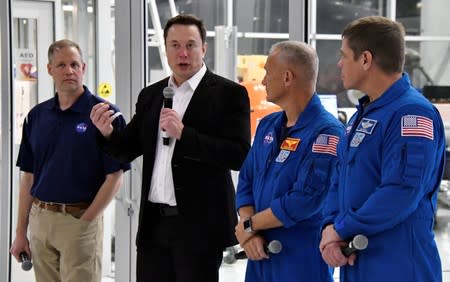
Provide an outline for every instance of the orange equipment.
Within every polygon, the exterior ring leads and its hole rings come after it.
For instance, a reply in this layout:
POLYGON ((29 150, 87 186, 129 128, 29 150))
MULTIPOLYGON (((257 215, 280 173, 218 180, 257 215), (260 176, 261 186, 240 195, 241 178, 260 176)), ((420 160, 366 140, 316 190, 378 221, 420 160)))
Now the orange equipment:
POLYGON ((267 96, 264 85, 254 80, 253 81, 241 82, 241 83, 247 90, 249 95, 250 103, 250 108, 251 114, 250 112, 251 124, 251 137, 253 141, 256 130, 258 124, 261 119, 265 116, 273 112, 280 111, 280 107, 266 100, 266 96, 267 96))

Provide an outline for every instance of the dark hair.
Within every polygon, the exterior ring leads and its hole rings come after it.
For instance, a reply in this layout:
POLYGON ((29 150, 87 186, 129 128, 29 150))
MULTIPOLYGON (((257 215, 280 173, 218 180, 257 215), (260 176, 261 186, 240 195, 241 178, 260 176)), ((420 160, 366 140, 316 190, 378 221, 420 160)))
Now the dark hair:
POLYGON ((51 63, 53 56, 53 55, 57 50, 69 47, 73 47, 77 49, 79 53, 81 60, 83 63, 82 53, 81 49, 78 44, 72 41, 67 39, 63 39, 63 40, 56 41, 51 44, 48 50, 48 62, 51 63))
POLYGON ((361 55, 363 51, 370 51, 376 64, 384 71, 388 73, 395 73, 402 72, 405 58, 405 43, 404 38, 405 32, 402 24, 380 16, 371 16, 357 19, 347 25, 342 34, 342 38, 346 39, 350 49, 354 52, 354 59, 356 59, 361 55))
POLYGON ((180 14, 168 20, 164 28, 164 38, 165 42, 168 34, 168 31, 171 26, 175 24, 184 25, 193 25, 197 26, 198 29, 202 40, 202 43, 205 43, 206 37, 206 30, 205 28, 202 20, 194 15, 190 14, 180 14))

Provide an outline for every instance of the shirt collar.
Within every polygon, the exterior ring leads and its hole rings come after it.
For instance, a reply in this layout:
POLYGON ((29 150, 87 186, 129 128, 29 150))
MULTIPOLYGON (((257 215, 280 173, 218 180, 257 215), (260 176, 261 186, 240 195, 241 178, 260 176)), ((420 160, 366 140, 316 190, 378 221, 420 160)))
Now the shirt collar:
POLYGON ((375 108, 380 107, 386 104, 388 104, 397 99, 406 91, 411 87, 411 83, 409 77, 407 73, 403 73, 401 78, 399 79, 390 86, 379 98, 365 106, 364 105, 369 102, 369 97, 366 95, 359 99, 359 104, 357 108, 361 110, 365 108, 366 110, 375 108))
MULTIPOLYGON (((87 87, 83 85, 84 92, 80 95, 73 105, 69 108, 67 109, 69 110, 81 113, 88 111, 90 111, 89 104, 89 96, 92 95, 87 87)), ((47 104, 47 108, 50 109, 60 109, 59 104, 58 96, 57 93, 56 93, 51 102, 47 104)))
MULTIPOLYGON (((317 93, 314 93, 307 105, 303 111, 298 118, 295 124, 295 125, 291 128, 295 130, 303 128, 311 125, 320 113, 320 111, 323 107, 319 97, 318 97, 317 93)), ((286 114, 283 110, 283 114, 281 116, 281 125, 285 124, 287 120, 286 114)))
POLYGON ((195 90, 204 76, 207 70, 206 66, 203 62, 203 64, 199 71, 196 73, 189 79, 183 83, 178 87, 176 85, 173 78, 173 74, 172 76, 170 76, 168 84, 169 87, 177 88, 182 87, 187 84, 194 92, 195 90))

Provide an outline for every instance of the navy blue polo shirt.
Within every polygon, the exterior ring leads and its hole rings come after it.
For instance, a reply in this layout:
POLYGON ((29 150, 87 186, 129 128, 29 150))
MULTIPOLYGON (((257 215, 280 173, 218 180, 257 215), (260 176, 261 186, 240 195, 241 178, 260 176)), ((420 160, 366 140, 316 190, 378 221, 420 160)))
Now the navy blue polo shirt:
MULTIPOLYGON (((60 109, 57 96, 35 106, 28 114, 23 126, 23 133, 17 162, 17 166, 23 171, 33 173, 34 181, 31 190, 31 195, 43 201, 63 203, 92 202, 105 179, 105 175, 121 170, 127 171, 130 167, 129 163, 121 163, 104 154, 97 144, 97 134, 100 134, 90 119, 90 111, 94 105, 105 100, 91 94, 87 87, 84 87, 85 91, 71 107, 63 111, 60 109)), ((118 129, 124 128, 126 124, 122 116, 118 116, 113 122, 113 126, 118 129)), ((118 111, 117 107, 113 107, 114 111, 118 111)))

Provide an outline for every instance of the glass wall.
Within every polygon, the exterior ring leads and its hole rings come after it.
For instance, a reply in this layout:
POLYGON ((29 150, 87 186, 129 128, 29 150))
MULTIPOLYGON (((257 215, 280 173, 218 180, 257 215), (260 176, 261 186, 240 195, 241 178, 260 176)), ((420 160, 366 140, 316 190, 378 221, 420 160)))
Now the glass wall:
POLYGON ((310 41, 317 49, 320 60, 318 84, 317 88, 319 92, 338 94, 338 103, 340 107, 352 107, 361 93, 345 90, 342 85, 339 70, 336 65, 339 58, 339 50, 341 42, 341 33, 346 24, 357 18, 372 15, 380 15, 395 19, 405 25, 406 37, 406 47, 405 70, 410 76, 414 86, 421 90, 425 85, 450 85, 450 67, 448 63, 450 56, 450 31, 442 27, 449 25, 450 21, 445 12, 450 6, 446 0, 430 0, 426 1, 414 0, 391 1, 387 0, 347 0, 341 1, 323 0, 313 2, 312 6, 316 7, 316 13, 312 15, 310 27, 310 41))
MULTIPOLYGON (((264 0, 232 0, 232 13, 233 25, 237 26, 238 34, 238 56, 245 55, 268 55, 270 46, 279 41, 288 38, 289 16, 289 0, 280 0, 276 1, 264 0)), ((215 26, 227 25, 227 1, 219 0, 180 0, 175 2, 177 13, 189 13, 194 14, 203 19, 206 28, 208 32, 207 36, 208 50, 205 60, 207 67, 213 70, 215 66, 214 57, 214 32, 215 26)), ((156 81, 166 75, 156 71, 158 70, 163 71, 160 56, 157 48, 163 47, 163 45, 153 44, 149 44, 148 53, 150 72, 154 76, 147 79, 148 83, 156 81)), ((158 9, 159 18, 162 28, 172 15, 170 9, 169 1, 165 0, 156 1, 158 9)), ((150 41, 155 38, 155 29, 153 25, 151 9, 149 9, 148 32, 150 41)))
POLYGON ((97 69, 96 58, 96 19, 96 0, 62 0, 63 22, 63 37, 70 39, 78 43, 83 51, 84 52, 83 57, 87 65, 87 68, 84 80, 86 86, 94 92, 96 89, 96 85, 98 84, 96 76, 97 69))
MULTIPOLYGON (((12 159, 6 163, 1 159, 3 165, 12 168, 13 176, 12 184, 5 185, 1 188, 12 190, 12 197, 5 193, 0 193, 0 203, 7 201, 4 197, 12 199, 10 232, 14 238, 17 215, 17 207, 19 184, 19 170, 15 167, 20 139, 21 129, 24 117, 33 106, 48 99, 54 95, 53 82, 46 69, 47 59, 47 49, 53 41, 65 38, 75 41, 80 45, 87 68, 83 83, 93 92, 108 100, 114 100, 114 94, 102 95, 99 90, 99 81, 114 85, 113 63, 114 59, 113 37, 114 31, 114 21, 110 21, 114 16, 114 1, 108 0, 12 0, 12 41, 14 66, 11 71, 14 81, 14 91, 3 94, 0 102, 4 103, 6 95, 11 95, 13 111, 13 120, 8 127, 1 125, 3 129, 12 127, 13 145, 12 159), (96 17, 96 11, 102 11, 102 17, 96 17)), ((103 277, 113 276, 114 268, 113 242, 114 212, 114 203, 104 212, 104 232, 103 277)), ((11 268, 11 281, 34 281, 33 272, 25 272, 20 269, 20 264, 12 259, 11 268)), ((0 112, 0 117, 5 118, 4 113, 0 112)), ((7 142, 0 138, 0 142, 7 142)), ((0 214, 0 219, 5 217, 0 214)))

